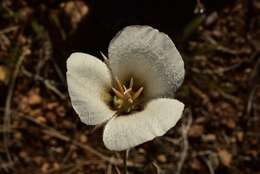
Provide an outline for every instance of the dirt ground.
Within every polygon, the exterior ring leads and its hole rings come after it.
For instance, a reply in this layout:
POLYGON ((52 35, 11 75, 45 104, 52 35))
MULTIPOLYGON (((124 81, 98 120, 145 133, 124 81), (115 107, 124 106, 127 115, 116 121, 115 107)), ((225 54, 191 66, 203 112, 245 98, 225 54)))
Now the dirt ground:
MULTIPOLYGON (((83 1, 66 1, 2 0, 0 4, 0 140, 0 173, 29 174, 86 174, 93 173, 102 174, 123 173, 122 153, 107 151, 102 142, 102 130, 92 133, 93 127, 84 125, 72 109, 67 91, 65 73, 65 63, 69 54, 75 51, 88 51, 98 56, 100 50, 106 53, 108 44, 114 34, 122 25, 127 24, 123 15, 117 18, 114 23, 100 20, 103 15, 95 14, 95 10, 102 5, 102 1, 93 2, 83 1), (82 32, 86 31, 86 36, 82 36, 82 32), (102 37, 97 34, 90 33, 102 33, 102 37), (110 24, 115 26, 112 31, 110 24)), ((186 72, 185 80, 176 97, 185 104, 185 112, 178 124, 165 135, 130 150, 128 165, 129 174, 152 173, 170 174, 260 174, 260 52, 260 0, 240 0, 231 2, 227 1, 217 8, 207 5, 207 1, 196 1, 182 11, 188 15, 178 30, 173 31, 170 24, 153 24, 167 33, 174 41, 176 36, 176 43, 184 59, 186 72)), ((148 19, 144 17, 140 24, 145 24, 148 19)))

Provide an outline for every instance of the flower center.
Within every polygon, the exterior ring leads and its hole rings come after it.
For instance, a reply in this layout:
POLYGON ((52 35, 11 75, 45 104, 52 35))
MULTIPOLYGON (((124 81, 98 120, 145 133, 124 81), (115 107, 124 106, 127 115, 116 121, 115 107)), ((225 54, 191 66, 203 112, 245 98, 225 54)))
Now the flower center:
POLYGON ((133 89, 134 85, 134 79, 131 77, 128 87, 121 83, 118 78, 115 78, 115 86, 117 87, 112 87, 113 94, 113 107, 120 113, 129 113, 135 110, 136 110, 140 109, 139 102, 138 102, 142 93, 143 93, 144 87, 140 86, 142 87, 136 88, 138 89, 134 91, 133 89))

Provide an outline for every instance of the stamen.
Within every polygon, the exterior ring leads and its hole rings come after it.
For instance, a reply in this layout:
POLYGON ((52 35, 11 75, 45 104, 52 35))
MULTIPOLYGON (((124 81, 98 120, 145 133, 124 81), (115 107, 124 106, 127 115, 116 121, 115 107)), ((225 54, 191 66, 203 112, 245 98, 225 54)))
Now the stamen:
POLYGON ((123 94, 126 95, 131 95, 129 94, 132 90, 132 88, 128 88, 130 89, 126 89, 123 94))
POLYGON ((129 88, 133 88, 133 77, 131 77, 130 81, 129 88))
POLYGON ((128 90, 127 89, 125 85, 123 85, 123 86, 124 91, 128 90))
POLYGON ((140 96, 144 88, 145 87, 140 87, 136 93, 135 92, 132 98, 134 99, 132 100, 134 100, 140 96))
POLYGON ((124 91, 123 86, 122 85, 118 78, 116 76, 115 80, 119 89, 120 93, 122 93, 123 95, 124 91))
POLYGON ((128 98, 128 102, 131 104, 133 104, 133 102, 134 102, 132 98, 128 98))
POLYGON ((119 109, 119 111, 126 112, 130 112, 138 108, 136 104, 137 104, 135 100, 140 96, 144 89, 144 87, 140 87, 136 92, 133 91, 134 81, 132 77, 131 78, 129 84, 129 88, 128 88, 123 84, 121 83, 117 77, 115 78, 116 86, 117 86, 116 88, 112 87, 112 89, 115 95, 113 102, 116 109, 119 109))
POLYGON ((121 93, 116 89, 112 87, 113 92, 117 95, 115 96, 117 96, 122 99, 124 99, 124 95, 121 93))
POLYGON ((129 89, 125 90, 124 94, 128 99, 128 101, 131 105, 133 102, 133 101, 132 97, 130 93, 132 90, 130 87, 129 89))

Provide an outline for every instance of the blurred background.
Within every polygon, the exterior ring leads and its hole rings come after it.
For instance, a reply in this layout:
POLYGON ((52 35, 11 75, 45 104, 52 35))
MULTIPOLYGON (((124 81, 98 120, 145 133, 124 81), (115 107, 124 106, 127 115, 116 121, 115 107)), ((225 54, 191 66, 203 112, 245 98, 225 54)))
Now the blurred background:
POLYGON ((92 133, 93 127, 82 124, 72 108, 69 100, 65 75, 66 69, 66 60, 71 53, 77 51, 85 52, 101 58, 100 51, 107 53, 107 48, 110 41, 119 30, 128 25, 149 25, 169 35, 172 39, 183 56, 186 68, 186 77, 182 87, 177 93, 177 98, 186 104, 186 111, 179 123, 164 136, 130 150, 128 165, 130 174, 237 174, 260 174, 260 70, 260 0, 192 0, 188 1, 166 0, 162 1, 150 0, 46 0, 0 0, 0 7, 0 173, 31 174, 122 174, 122 153, 107 151, 102 142, 102 130, 92 133))

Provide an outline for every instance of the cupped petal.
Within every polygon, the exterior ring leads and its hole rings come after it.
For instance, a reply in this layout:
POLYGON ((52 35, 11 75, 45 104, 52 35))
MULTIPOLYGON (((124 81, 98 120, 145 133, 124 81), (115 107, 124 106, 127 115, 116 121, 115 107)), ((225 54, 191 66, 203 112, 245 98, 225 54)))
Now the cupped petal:
POLYGON ((103 140, 105 145, 108 149, 118 151, 125 150, 143 143, 149 141, 158 136, 161 136, 167 132, 171 128, 176 125, 177 122, 180 118, 182 114, 184 108, 184 104, 174 99, 158 98, 160 99, 155 99, 150 101, 147 105, 143 111, 134 113, 129 115, 125 115, 113 118, 109 121, 105 127, 103 135, 103 140))
POLYGON ((113 116, 114 112, 110 109, 106 103, 106 98, 107 100, 110 95, 106 92, 111 85, 111 76, 108 69, 104 63, 98 59, 93 56, 87 54, 81 53, 74 53, 67 59, 67 77, 68 89, 72 104, 73 107, 79 116, 82 122, 88 125, 94 125, 99 124, 107 120, 113 116))
POLYGON ((149 26, 128 26, 118 33, 110 43, 108 52, 111 65, 114 74, 118 76, 123 81, 130 78, 132 76, 137 79, 144 83, 145 89, 145 93, 149 98, 162 97, 172 97, 177 89, 182 83, 185 75, 184 64, 182 58, 171 39, 165 34, 149 26))

